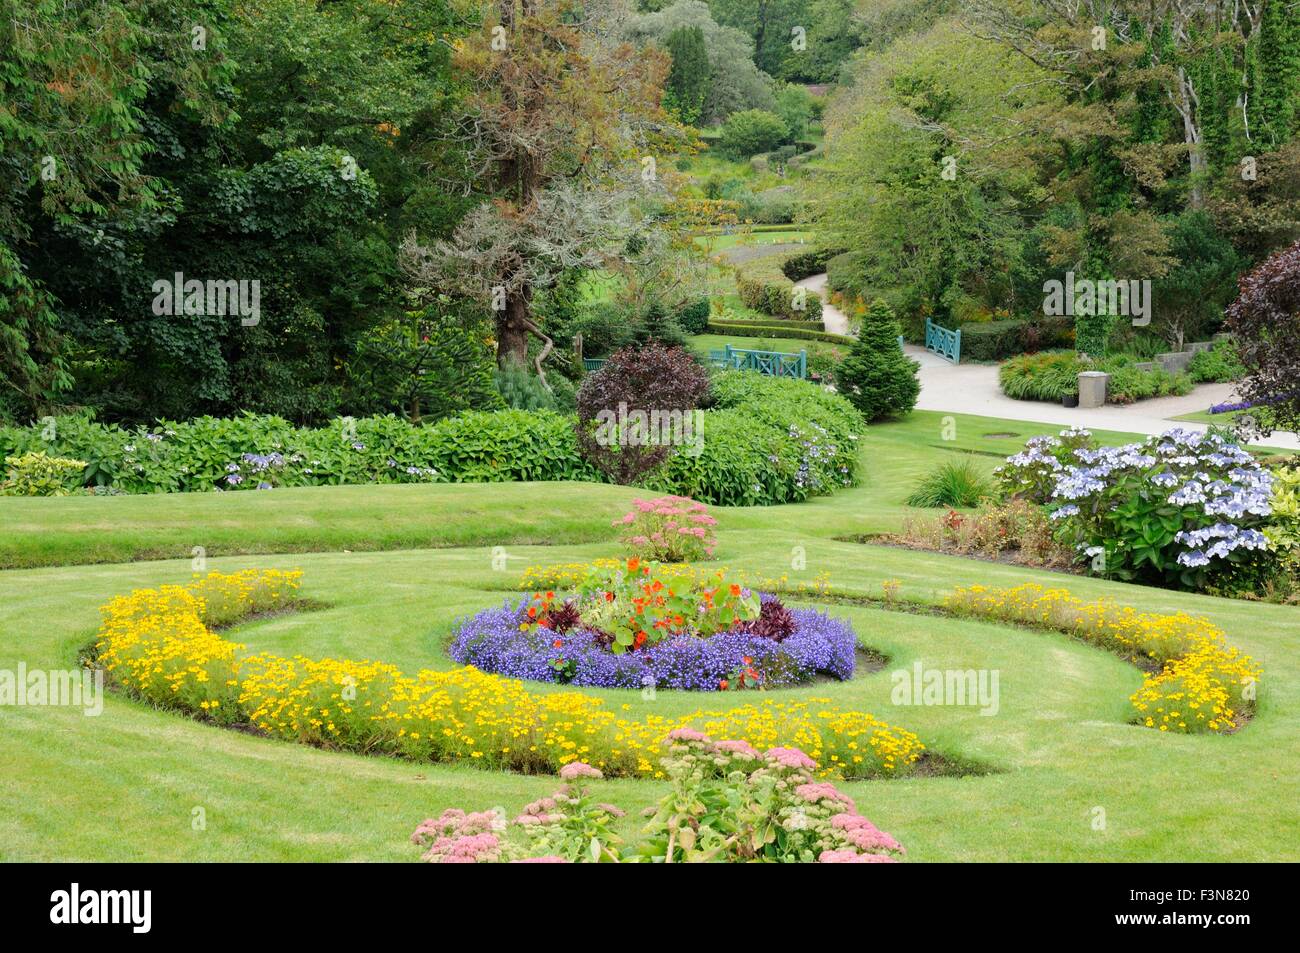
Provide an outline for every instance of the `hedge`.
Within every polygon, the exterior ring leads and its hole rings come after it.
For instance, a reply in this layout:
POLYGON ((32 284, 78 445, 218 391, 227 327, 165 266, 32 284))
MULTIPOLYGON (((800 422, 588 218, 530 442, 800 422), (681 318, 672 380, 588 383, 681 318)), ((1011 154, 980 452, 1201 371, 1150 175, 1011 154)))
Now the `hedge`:
POLYGON ((1044 316, 1030 319, 1013 319, 985 322, 968 322, 961 325, 963 359, 995 361, 1026 352, 1066 347, 1073 345, 1073 324, 1069 318, 1044 316))
POLYGON ((757 318, 725 316, 709 319, 714 322, 730 326, 748 327, 761 327, 765 328, 776 327, 824 332, 826 327, 823 321, 797 321, 765 316, 757 318))
POLYGON ((796 282, 826 271, 828 261, 842 252, 840 250, 823 248, 793 255, 782 264, 782 271, 789 280, 796 282))
POLYGON ((737 266, 737 289, 742 302, 748 307, 783 319, 819 321, 822 314, 822 302, 820 296, 808 291, 804 299, 804 310, 794 309, 794 283, 782 272, 783 256, 769 256, 755 259, 737 266))
MULTIPOLYGON (((255 490, 259 487, 384 483, 547 481, 601 481, 600 473, 579 455, 574 417, 547 411, 500 410, 468 413, 421 427, 391 416, 336 420, 320 428, 299 428, 277 416, 247 414, 234 418, 206 418, 128 429, 68 416, 23 427, 0 427, 0 458, 35 450, 88 462, 79 480, 102 491, 130 493, 255 490)), ((857 481, 855 438, 866 425, 845 398, 807 382, 769 377, 750 371, 722 371, 711 380, 716 409, 704 410, 699 454, 680 450, 645 483, 651 489, 688 496, 715 505, 771 505, 805 499, 857 481)))
POLYGON ((745 337, 771 337, 821 341, 852 346, 854 339, 821 330, 800 328, 791 324, 783 324, 759 325, 717 320, 709 322, 708 328, 710 333, 745 337))

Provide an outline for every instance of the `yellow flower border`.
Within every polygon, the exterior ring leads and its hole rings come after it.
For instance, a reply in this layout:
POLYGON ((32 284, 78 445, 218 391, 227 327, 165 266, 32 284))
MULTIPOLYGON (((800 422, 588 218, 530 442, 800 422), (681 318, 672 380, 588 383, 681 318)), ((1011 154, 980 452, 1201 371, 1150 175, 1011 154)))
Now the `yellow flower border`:
POLYGON ((520 681, 466 667, 445 671, 422 670, 411 678, 385 662, 285 657, 266 652, 244 656, 244 645, 225 639, 211 629, 263 611, 291 607, 301 584, 301 571, 247 570, 232 574, 210 573, 189 585, 137 590, 102 606, 104 620, 96 640, 97 659, 117 686, 157 705, 196 714, 220 724, 250 724, 269 736, 319 746, 438 762, 465 762, 529 773, 555 772, 570 761, 582 760, 615 777, 664 777, 659 762, 669 731, 689 725, 716 737, 744 739, 757 748, 799 747, 820 764, 823 777, 861 778, 904 775, 926 748, 915 734, 861 712, 829 707, 829 698, 790 702, 766 700, 723 710, 701 709, 676 719, 650 715, 641 721, 617 716, 600 698, 574 691, 531 694, 520 681))
POLYGON ((1066 590, 1027 584, 1012 588, 990 588, 978 585, 958 589, 945 600, 945 607, 956 614, 1019 623, 1062 632, 1116 652, 1132 660, 1147 660, 1156 669, 1146 673, 1142 687, 1130 699, 1140 724, 1163 731, 1224 733, 1234 731, 1253 712, 1262 669, 1253 659, 1227 643, 1224 633, 1206 618, 1183 613, 1163 614, 1143 613, 1110 600, 1083 601, 1066 590))

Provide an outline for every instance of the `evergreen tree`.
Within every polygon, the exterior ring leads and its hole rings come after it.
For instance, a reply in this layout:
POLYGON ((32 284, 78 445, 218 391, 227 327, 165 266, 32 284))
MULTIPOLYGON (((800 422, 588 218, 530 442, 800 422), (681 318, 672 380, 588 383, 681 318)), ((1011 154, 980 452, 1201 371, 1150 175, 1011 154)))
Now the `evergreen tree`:
POLYGON ((905 415, 915 407, 920 389, 917 373, 918 365, 904 354, 898 343, 900 329, 894 313, 883 300, 877 299, 867 310, 859 336, 841 365, 836 376, 841 389, 846 397, 870 422, 905 415))
POLYGON ((665 88, 664 104, 684 123, 694 125, 700 120, 710 83, 710 69, 703 31, 699 26, 683 26, 673 31, 665 40, 665 45, 672 58, 672 66, 665 88))
POLYGON ((1263 142, 1273 146, 1281 145, 1295 132, 1300 109, 1300 19, 1288 0, 1266 0, 1261 17, 1259 31, 1256 100, 1259 124, 1256 132, 1263 142))

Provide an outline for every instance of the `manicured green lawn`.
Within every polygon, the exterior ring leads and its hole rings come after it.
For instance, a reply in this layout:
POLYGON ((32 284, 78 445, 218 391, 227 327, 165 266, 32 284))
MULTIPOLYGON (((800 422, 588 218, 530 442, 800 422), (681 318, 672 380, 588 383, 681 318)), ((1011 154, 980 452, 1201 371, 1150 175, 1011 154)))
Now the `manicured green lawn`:
MULTIPOLYGON (((1265 668, 1258 715, 1245 730, 1232 737, 1171 736, 1130 725, 1127 697, 1142 681, 1137 670, 1102 651, 1057 636, 983 623, 837 605, 831 611, 851 617, 862 642, 891 656, 885 672, 783 693, 858 707, 915 731, 938 752, 993 768, 985 775, 845 784, 864 814, 905 843, 911 860, 1300 860, 1300 820, 1293 806, 1300 786, 1300 620, 1296 609, 1182 594, 937 555, 835 541, 836 537, 891 528, 909 511, 900 503, 921 475, 954 450, 979 453, 991 463, 1051 426, 955 416, 956 440, 944 441, 944 415, 917 413, 903 423, 874 427, 862 441, 864 485, 798 506, 720 510, 720 563, 797 582, 828 573, 837 590, 878 596, 884 579, 898 579, 905 598, 931 602, 960 584, 1012 585, 1032 579, 1090 597, 1107 594, 1143 610, 1206 613, 1265 668), (895 706, 888 673, 918 661, 927 667, 995 669, 1000 673, 1000 711, 989 717, 972 708, 895 706), (1093 829, 1098 807, 1105 811, 1105 830, 1093 829)), ((209 568, 302 567, 305 595, 327 604, 317 610, 250 622, 231 635, 254 649, 382 659, 409 670, 450 666, 443 647, 454 618, 507 598, 524 566, 614 555, 612 520, 637 490, 565 484, 330 488, 221 495, 23 501, 0 498, 0 538, 12 560, 37 552, 74 560, 100 536, 127 540, 104 551, 121 560, 178 547, 179 559, 21 569, 0 572, 0 668, 64 668, 94 633, 97 605, 130 588, 189 579, 189 547, 219 538, 239 553, 274 551, 288 542, 297 554, 212 557, 209 568), (509 558, 505 571, 491 557, 498 544, 509 558)), ((217 729, 112 696, 97 719, 63 708, 0 708, 0 860, 413 860, 418 852, 405 840, 416 823, 448 806, 513 809, 554 788, 556 780, 326 752, 217 729), (203 809, 206 829, 194 830, 195 808, 203 809)), ((632 692, 590 691, 637 714, 670 714, 740 703, 748 698, 662 692, 651 702, 632 692)), ((663 790, 653 782, 602 782, 601 795, 635 814, 663 790)))

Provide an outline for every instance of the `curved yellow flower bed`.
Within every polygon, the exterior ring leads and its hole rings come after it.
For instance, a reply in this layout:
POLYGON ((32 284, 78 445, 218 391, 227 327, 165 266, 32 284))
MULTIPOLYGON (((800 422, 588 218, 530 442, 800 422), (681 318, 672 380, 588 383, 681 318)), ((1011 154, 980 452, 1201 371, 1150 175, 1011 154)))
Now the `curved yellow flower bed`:
POLYGON ((606 708, 602 699, 578 692, 531 693, 520 682, 467 667, 444 672, 424 670, 411 677, 382 662, 243 654, 246 646, 224 639, 208 627, 289 604, 300 587, 300 571, 248 570, 233 574, 211 573, 190 585, 133 591, 102 606, 104 621, 97 639, 98 659, 114 681, 133 694, 163 706, 201 714, 222 724, 249 724, 271 736, 316 745, 432 761, 464 761, 529 773, 552 772, 570 761, 582 760, 613 776, 659 777, 665 738, 675 728, 691 726, 716 736, 743 739, 758 748, 797 747, 824 766, 823 775, 853 778, 901 775, 918 760, 925 747, 916 735, 863 713, 823 706, 825 698, 796 703, 765 701, 724 710, 700 710, 679 718, 627 719, 606 708))
POLYGON ((1226 643, 1224 633, 1205 618, 1181 613, 1166 615, 1144 613, 1108 600, 1084 602, 1065 590, 1029 584, 1001 589, 974 586, 956 590, 946 601, 947 608, 961 614, 1034 625, 1061 631, 1134 659, 1147 659, 1158 668, 1145 676, 1143 687, 1130 698, 1141 724, 1164 731, 1193 732, 1225 732, 1233 730, 1253 709, 1262 669, 1250 658, 1226 643))

